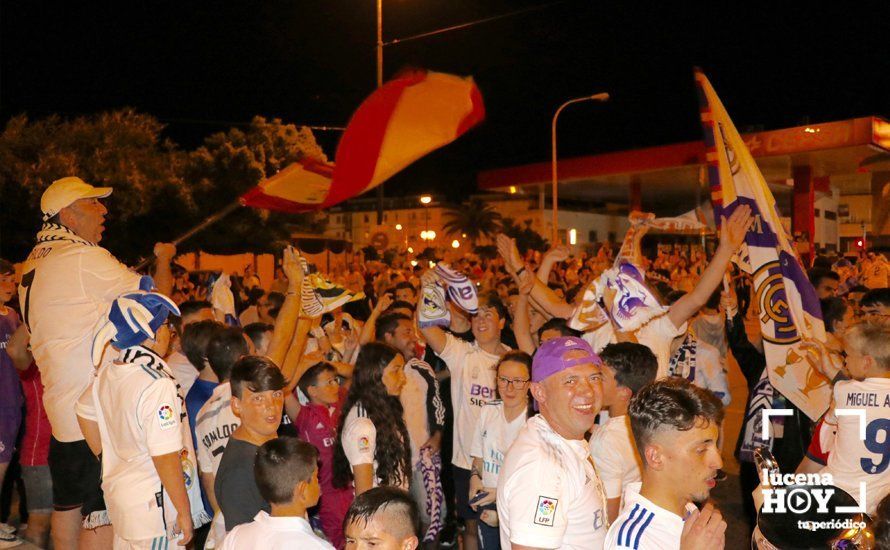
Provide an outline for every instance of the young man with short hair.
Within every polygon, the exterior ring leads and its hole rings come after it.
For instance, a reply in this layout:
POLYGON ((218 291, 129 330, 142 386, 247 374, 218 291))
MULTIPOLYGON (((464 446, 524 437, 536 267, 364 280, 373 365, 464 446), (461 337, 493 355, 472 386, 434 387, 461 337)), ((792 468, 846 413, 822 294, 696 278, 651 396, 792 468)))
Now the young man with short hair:
POLYGON ((395 487, 382 486, 370 489, 357 496, 350 507, 344 520, 344 529, 346 541, 346 550, 363 550, 371 547, 380 550, 415 550, 419 547, 420 527, 420 519, 417 506, 408 493, 395 487))
POLYGON ((864 294, 860 302, 860 312, 861 316, 864 321, 886 326, 890 326, 890 288, 872 289, 864 294))
POLYGON ((813 286, 819 299, 822 299, 836 296, 838 288, 840 284, 840 276, 836 273, 826 268, 820 268, 816 267, 809 270, 807 274, 810 282, 813 286))
POLYGON ((254 468, 256 481, 260 494, 270 504, 271 512, 259 511, 251 522, 236 526, 224 539, 222 550, 245 550, 264 549, 287 550, 333 550, 334 546, 315 535, 306 517, 307 511, 318 503, 320 491, 317 466, 318 450, 310 444, 292 437, 280 437, 266 442, 257 450, 254 468))
POLYGON ((256 484, 253 467, 257 451, 262 444, 275 438, 281 421, 284 399, 284 389, 287 383, 279 368, 266 357, 248 356, 238 360, 233 368, 230 380, 232 394, 231 409, 240 420, 240 424, 229 439, 217 470, 214 488, 217 503, 224 516, 226 531, 230 531, 237 525, 249 522, 260 510, 270 512, 269 504, 260 493, 256 484))
POLYGON ((585 341, 574 337, 562 337, 543 343, 533 358, 531 378, 531 392, 541 413, 528 420, 506 455, 498 480, 497 499, 501 547, 507 550, 556 549, 585 550, 602 548, 608 526, 606 515, 606 501, 601 482, 594 467, 585 435, 594 424, 602 403, 602 362, 585 341))
POLYGON ((700 512, 693 503, 707 500, 722 462, 717 442, 724 413, 722 403, 709 391, 698 387, 686 380, 674 377, 660 380, 645 387, 632 399, 628 411, 632 430, 643 465, 641 485, 631 484, 626 492, 624 509, 609 529, 604 548, 609 549, 657 550, 684 549, 718 550, 723 548, 726 524, 721 515, 709 504, 700 512))
POLYGON ((623 342, 607 345, 599 355, 603 362, 603 408, 609 412, 609 418, 605 424, 593 427, 590 442, 590 454, 602 482, 607 500, 607 513, 609 521, 614 521, 619 513, 624 489, 631 483, 641 481, 641 463, 634 443, 627 412, 631 399, 646 385, 655 380, 658 366, 656 357, 647 347, 637 343, 623 342))

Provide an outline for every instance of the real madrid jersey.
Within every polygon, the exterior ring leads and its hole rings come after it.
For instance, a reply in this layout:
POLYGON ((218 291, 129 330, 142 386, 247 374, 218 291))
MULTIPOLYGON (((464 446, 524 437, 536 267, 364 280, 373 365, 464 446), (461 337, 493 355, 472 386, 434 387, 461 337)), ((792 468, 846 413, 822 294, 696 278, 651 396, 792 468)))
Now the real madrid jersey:
POLYGON ((121 351, 118 360, 105 362, 100 366, 90 390, 79 399, 76 410, 79 415, 97 422, 102 441, 103 488, 111 520, 117 535, 127 540, 151 539, 164 534, 175 512, 163 492, 161 482, 152 460, 153 456, 178 453, 196 527, 207 521, 200 503, 195 455, 192 446, 185 407, 172 374, 159 356, 147 348, 137 346, 121 351))
POLYGON ((834 388, 834 407, 825 420, 828 424, 837 423, 836 439, 832 445, 827 465, 820 473, 832 474, 834 484, 849 493, 860 505, 864 505, 868 514, 873 515, 880 500, 890 492, 890 378, 869 378, 862 381, 851 380, 838 382, 834 388))

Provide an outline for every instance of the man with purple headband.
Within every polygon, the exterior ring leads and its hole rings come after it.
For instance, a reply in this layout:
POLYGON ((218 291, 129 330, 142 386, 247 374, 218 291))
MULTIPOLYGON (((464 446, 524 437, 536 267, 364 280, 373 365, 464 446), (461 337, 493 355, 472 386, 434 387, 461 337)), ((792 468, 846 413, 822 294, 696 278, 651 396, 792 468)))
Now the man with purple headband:
POLYGON ((601 482, 589 457, 589 449, 585 435, 593 425, 602 403, 602 362, 585 341, 576 337, 562 337, 545 342, 538 350, 533 359, 531 392, 541 413, 529 420, 506 455, 498 483, 497 510, 500 521, 501 546, 505 549, 521 550, 544 549, 602 549, 608 527, 605 496, 601 482))

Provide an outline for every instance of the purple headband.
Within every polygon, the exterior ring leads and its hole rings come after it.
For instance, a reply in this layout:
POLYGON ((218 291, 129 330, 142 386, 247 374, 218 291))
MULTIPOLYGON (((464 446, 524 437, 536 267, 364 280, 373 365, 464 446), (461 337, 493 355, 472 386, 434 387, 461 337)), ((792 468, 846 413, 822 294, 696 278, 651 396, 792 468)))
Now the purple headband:
POLYGON ((532 371, 532 382, 540 382, 552 375, 579 364, 593 363, 598 366, 602 365, 602 361, 593 351, 589 344, 581 338, 575 337, 560 337, 546 342, 539 347, 533 358, 532 371), (566 359, 565 355, 572 351, 584 351, 586 355, 578 358, 566 359))

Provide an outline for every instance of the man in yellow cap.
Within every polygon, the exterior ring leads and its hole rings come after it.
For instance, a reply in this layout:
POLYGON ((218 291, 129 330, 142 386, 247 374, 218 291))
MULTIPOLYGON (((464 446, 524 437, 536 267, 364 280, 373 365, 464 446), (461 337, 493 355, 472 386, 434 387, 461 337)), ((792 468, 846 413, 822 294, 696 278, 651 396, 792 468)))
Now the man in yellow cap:
MULTIPOLYGON (((51 528, 55 548, 78 548, 78 538, 81 548, 110 546, 112 533, 108 527, 100 490, 99 463, 90 451, 78 426, 74 406, 79 395, 89 386, 93 372, 90 350, 100 320, 107 316, 112 301, 121 294, 139 289, 142 278, 117 260, 105 249, 100 246, 107 209, 99 200, 110 195, 113 188, 93 186, 76 177, 65 177, 52 183, 42 195, 41 202, 44 224, 37 236, 37 242, 23 266, 19 295, 23 320, 30 330, 32 351, 45 387, 44 402, 52 430, 49 454, 49 463, 53 486, 53 510, 51 528), (84 515, 91 530, 80 529, 84 515)), ((156 282, 159 292, 169 295, 172 288, 171 261, 175 254, 175 245, 158 243, 154 251, 157 258, 156 282)))

